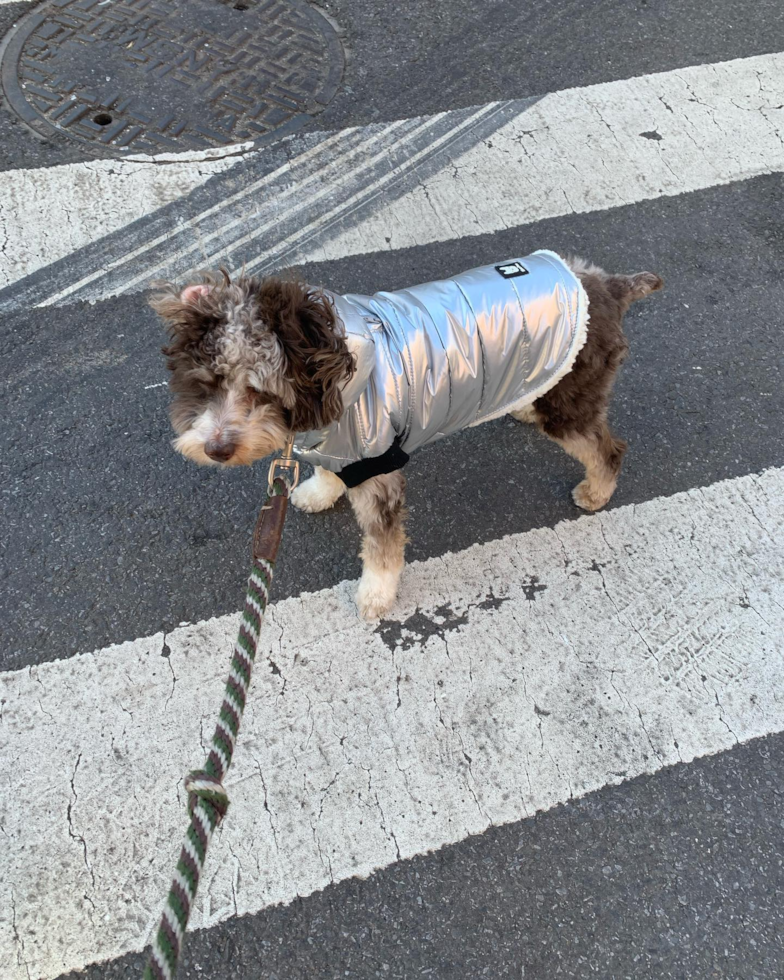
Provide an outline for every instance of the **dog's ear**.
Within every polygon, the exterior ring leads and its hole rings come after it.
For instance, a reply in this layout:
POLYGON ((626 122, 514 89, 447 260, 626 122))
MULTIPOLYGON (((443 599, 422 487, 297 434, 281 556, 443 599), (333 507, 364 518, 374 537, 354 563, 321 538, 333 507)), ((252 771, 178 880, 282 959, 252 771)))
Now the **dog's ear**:
POLYGON ((180 301, 189 306, 193 306, 197 305, 200 299, 208 295, 211 289, 209 285, 204 283, 190 285, 184 288, 180 294, 180 301))
POLYGON ((190 284, 182 289, 179 293, 179 301, 186 306, 201 310, 210 306, 210 301, 214 296, 215 292, 218 287, 226 288, 231 286, 232 282, 228 270, 221 265, 217 273, 211 272, 201 272, 202 281, 190 284))
POLYGON ((197 325, 209 311, 209 302, 213 286, 209 283, 204 282, 191 284, 180 290, 174 283, 157 283, 157 290, 149 299, 149 305, 165 320, 167 325, 172 331, 187 330, 197 325))
POLYGON ((181 356, 189 356, 193 349, 202 342, 207 331, 214 326, 220 316, 217 300, 216 279, 212 274, 203 274, 204 281, 190 284, 183 288, 167 282, 157 284, 157 290, 149 299, 150 306, 164 320, 171 342, 161 349, 169 360, 169 367, 173 369, 175 359, 181 356))
POLYGON ((329 297, 321 291, 301 283, 273 279, 262 283, 259 293, 259 312, 264 322, 280 343, 285 360, 286 380, 291 387, 291 398, 284 401, 289 409, 291 430, 301 432, 322 428, 337 420, 343 412, 341 388, 354 372, 355 361, 337 327, 337 317, 329 297))

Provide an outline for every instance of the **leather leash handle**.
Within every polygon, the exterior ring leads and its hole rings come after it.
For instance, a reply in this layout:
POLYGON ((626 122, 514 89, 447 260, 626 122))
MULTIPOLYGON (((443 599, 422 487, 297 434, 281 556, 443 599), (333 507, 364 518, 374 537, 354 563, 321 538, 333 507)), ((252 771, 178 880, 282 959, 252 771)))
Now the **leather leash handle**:
POLYGON ((290 433, 281 457, 273 460, 270 466, 268 477, 268 497, 261 509, 254 530, 252 542, 252 554, 254 561, 258 560, 267 561, 274 565, 281 539, 290 494, 295 488, 299 480, 299 462, 293 458, 294 433, 290 433))
POLYGON ((252 544, 252 553, 254 560, 264 560, 274 564, 280 543, 289 500, 288 487, 282 479, 276 478, 273 484, 273 494, 269 497, 259 513, 254 530, 252 544))

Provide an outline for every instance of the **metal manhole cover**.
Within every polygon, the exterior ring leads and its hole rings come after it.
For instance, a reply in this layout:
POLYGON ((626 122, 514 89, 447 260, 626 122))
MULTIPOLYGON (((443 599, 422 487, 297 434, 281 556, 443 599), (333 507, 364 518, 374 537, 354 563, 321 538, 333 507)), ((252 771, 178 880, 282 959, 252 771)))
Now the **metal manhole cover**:
POLYGON ((337 90, 344 66, 342 45, 330 24, 302 0, 79 0, 51 0, 24 17, 4 41, 2 56, 2 86, 9 105, 34 130, 48 136, 54 129, 89 147, 91 152, 119 154, 198 150, 279 137, 298 128, 328 103, 337 90))

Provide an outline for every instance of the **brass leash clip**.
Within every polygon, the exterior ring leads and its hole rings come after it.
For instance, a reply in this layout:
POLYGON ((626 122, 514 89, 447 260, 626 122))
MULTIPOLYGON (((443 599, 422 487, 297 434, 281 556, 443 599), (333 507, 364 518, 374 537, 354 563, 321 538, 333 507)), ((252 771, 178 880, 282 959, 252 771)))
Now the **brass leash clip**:
POLYGON ((268 477, 268 493, 272 493, 273 484, 276 476, 280 470, 290 470, 292 474, 290 486, 290 493, 296 487, 299 481, 300 469, 300 465, 299 461, 293 458, 293 449, 294 437, 292 434, 288 439, 284 450, 281 456, 273 460, 270 466, 268 477))

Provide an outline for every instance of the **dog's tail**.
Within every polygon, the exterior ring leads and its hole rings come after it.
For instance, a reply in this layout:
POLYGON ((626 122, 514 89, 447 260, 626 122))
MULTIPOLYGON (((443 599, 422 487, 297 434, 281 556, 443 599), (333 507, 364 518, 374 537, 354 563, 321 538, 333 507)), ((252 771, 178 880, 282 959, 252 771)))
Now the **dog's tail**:
POLYGON ((643 298, 655 291, 662 289, 664 285, 663 279, 655 273, 649 272, 643 272, 633 275, 614 275, 610 277, 611 287, 618 297, 629 305, 633 302, 643 298))

